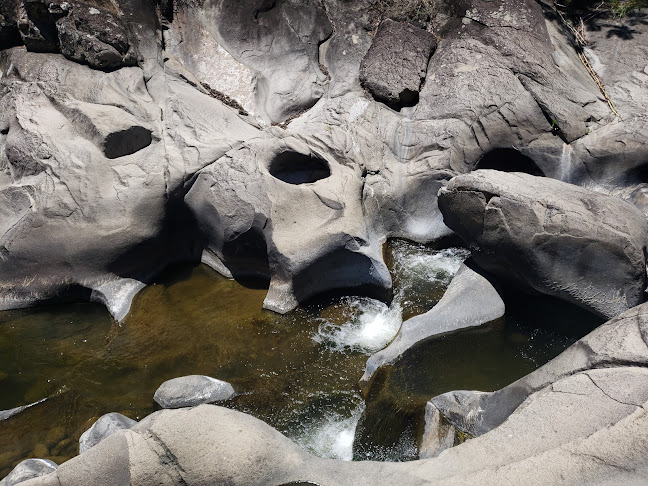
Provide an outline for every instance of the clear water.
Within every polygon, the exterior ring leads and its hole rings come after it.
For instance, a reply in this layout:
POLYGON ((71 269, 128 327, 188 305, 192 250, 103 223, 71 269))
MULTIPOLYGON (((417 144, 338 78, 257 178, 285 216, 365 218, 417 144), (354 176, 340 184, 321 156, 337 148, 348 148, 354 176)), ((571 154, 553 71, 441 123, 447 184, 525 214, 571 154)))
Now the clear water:
MULTIPOLYGON (((116 411, 138 420, 159 408, 153 401, 154 390, 166 379, 189 374, 205 374, 231 382, 239 394, 228 406, 249 413, 271 424, 313 453, 323 457, 351 459, 354 433, 364 405, 356 386, 368 356, 391 341, 403 320, 430 309, 439 299, 467 253, 460 249, 434 251, 417 244, 395 241, 386 246, 386 258, 394 276, 395 298, 390 305, 363 297, 346 297, 314 302, 283 317, 261 309, 266 289, 250 288, 223 278, 205 266, 183 267, 169 270, 157 283, 144 289, 136 298, 130 316, 120 325, 115 324, 103 307, 95 304, 73 304, 0 312, 0 411, 47 398, 44 402, 0 423, 0 478, 18 462, 29 457, 42 457, 61 463, 78 453, 78 438, 101 414, 116 411)), ((550 350, 536 349, 534 334, 522 330, 509 345, 502 368, 506 370, 505 381, 525 374, 559 352, 577 337, 552 345, 550 350)), ((446 352, 442 378, 425 390, 430 396, 460 387, 463 376, 474 376, 474 387, 489 390, 503 378, 486 373, 478 355, 470 360, 446 352)), ((497 340, 502 331, 493 331, 490 339, 497 340)), ((482 359, 501 360, 494 356, 482 359)))

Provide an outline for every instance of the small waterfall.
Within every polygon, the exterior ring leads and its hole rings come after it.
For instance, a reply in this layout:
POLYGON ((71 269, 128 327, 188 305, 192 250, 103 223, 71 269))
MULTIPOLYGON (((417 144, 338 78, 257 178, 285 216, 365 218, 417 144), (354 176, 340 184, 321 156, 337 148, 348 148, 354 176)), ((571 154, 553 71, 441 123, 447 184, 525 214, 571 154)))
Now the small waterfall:
POLYGON ((560 159, 560 180, 564 182, 570 182, 571 180, 573 168, 572 153, 572 149, 570 145, 564 142, 563 147, 560 159))

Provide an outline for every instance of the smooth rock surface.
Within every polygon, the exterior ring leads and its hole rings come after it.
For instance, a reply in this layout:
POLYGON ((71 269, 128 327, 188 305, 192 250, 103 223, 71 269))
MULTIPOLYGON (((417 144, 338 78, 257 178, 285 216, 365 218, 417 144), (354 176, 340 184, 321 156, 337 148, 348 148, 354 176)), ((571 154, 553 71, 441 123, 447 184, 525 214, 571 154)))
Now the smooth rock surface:
POLYGON ((439 206, 444 216, 444 222, 468 244, 475 262, 490 273, 528 291, 548 294, 576 304, 601 316, 613 317, 643 302, 646 283, 646 249, 648 242, 648 225, 644 217, 634 206, 619 199, 553 180, 520 173, 506 173, 490 170, 481 170, 459 176, 439 191, 439 206))
POLYGON ((157 389, 154 395, 154 400, 163 408, 173 408, 192 407, 202 404, 218 402, 227 400, 234 396, 235 392, 231 384, 226 382, 202 375, 190 375, 176 378, 166 381, 157 389))
POLYGON ((94 446, 106 438, 119 430, 131 428, 138 422, 116 412, 112 412, 102 416, 93 424, 91 428, 85 431, 81 436, 79 440, 79 453, 82 453, 94 446))
MULTIPOLYGON (((460 430, 472 436, 483 435, 499 426, 531 395, 562 379, 578 373, 601 368, 626 366, 643 367, 648 366, 648 304, 644 304, 628 311, 601 326, 574 344, 561 354, 532 373, 497 391, 489 393, 470 391, 452 391, 433 398, 429 403, 439 410, 445 420, 460 430)), ((628 385, 627 392, 643 393, 643 386, 628 385)))
POLYGON ((441 300, 429 311, 403 322, 399 333, 386 348, 371 356, 367 362, 364 374, 360 380, 360 385, 365 395, 368 394, 372 379, 380 367, 387 367, 405 359, 407 354, 427 341, 457 331, 485 324, 503 316, 505 311, 505 305, 493 284, 486 275, 471 263, 463 263, 459 270, 452 280, 441 300))
POLYGON ((44 459, 27 459, 18 464, 7 476, 0 481, 0 486, 14 486, 30 479, 50 474, 57 469, 58 465, 52 461, 44 459))

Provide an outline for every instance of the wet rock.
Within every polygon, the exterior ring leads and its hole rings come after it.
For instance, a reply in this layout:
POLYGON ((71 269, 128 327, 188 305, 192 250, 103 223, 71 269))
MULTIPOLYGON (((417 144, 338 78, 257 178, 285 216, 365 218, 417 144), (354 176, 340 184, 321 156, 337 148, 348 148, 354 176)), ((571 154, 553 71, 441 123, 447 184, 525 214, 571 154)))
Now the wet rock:
MULTIPOLYGON (((472 391, 452 391, 431 399, 430 404, 438 410, 447 422, 471 436, 480 436, 498 427, 530 396, 558 381, 580 372, 613 366, 648 367, 648 304, 644 304, 628 311, 599 327, 588 335, 574 344, 557 357, 534 372, 498 391, 487 393, 472 391)), ((627 390, 643 394, 644 386, 632 386, 627 390)), ((622 384, 622 373, 617 377, 622 384)))
POLYGON ((25 410, 44 402, 47 398, 22 406, 11 409, 5 410, 0 410, 0 421, 5 420, 24 411, 25 410))
POLYGON ((235 392, 231 384, 207 376, 199 375, 191 375, 177 378, 166 381, 157 389, 154 395, 154 399, 162 408, 172 408, 193 407, 202 404, 225 401, 233 397, 235 392))
POLYGON ((429 311, 405 321, 395 339, 386 348, 371 356, 368 360, 360 384, 366 396, 369 392, 372 380, 379 368, 388 367, 402 360, 407 360, 406 355, 416 351, 416 347, 424 344, 429 340, 461 330, 482 325, 503 316, 505 309, 504 303, 492 283, 490 278, 469 262, 463 264, 452 280, 441 300, 429 311))
POLYGON ((648 225, 642 214, 632 205, 618 198, 597 193, 565 183, 520 173, 507 173, 489 170, 481 170, 457 177, 439 192, 439 205, 446 224, 468 244, 475 262, 487 271, 528 291, 548 294, 576 304, 601 316, 612 317, 643 302, 646 282, 645 255, 648 238, 648 225))
POLYGON ((113 412, 102 416, 93 424, 91 428, 85 431, 81 436, 79 440, 79 454, 83 453, 106 438, 119 430, 128 429, 132 428, 137 422, 119 413, 113 412))
POLYGON ((360 66, 360 79, 363 85, 370 90, 375 98, 390 105, 396 105, 411 106, 417 102, 421 83, 425 78, 428 62, 436 47, 436 40, 432 34, 413 25, 387 19, 380 24, 372 43, 360 66))
POLYGON ((56 471, 58 465, 50 460, 42 459, 28 459, 18 464, 7 476, 0 481, 0 486, 13 486, 24 482, 30 479, 46 475, 56 471))

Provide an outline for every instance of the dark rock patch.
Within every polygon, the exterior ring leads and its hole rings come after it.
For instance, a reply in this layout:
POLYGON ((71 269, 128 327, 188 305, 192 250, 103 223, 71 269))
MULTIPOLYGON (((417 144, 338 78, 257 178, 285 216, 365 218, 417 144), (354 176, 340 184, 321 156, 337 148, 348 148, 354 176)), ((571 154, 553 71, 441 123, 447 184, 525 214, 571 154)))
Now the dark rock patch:
POLYGON ((393 21, 388 19, 381 23, 370 48, 361 63, 360 70, 360 80, 376 99, 397 108, 415 105, 418 101, 418 94, 427 71, 427 64, 436 47, 436 41, 433 35, 413 25, 393 21))
POLYGON ((483 169, 491 169, 506 172, 521 172, 536 176, 545 176, 543 172, 531 158, 524 155, 515 149, 509 148, 498 148, 490 151, 480 158, 474 170, 483 169))

